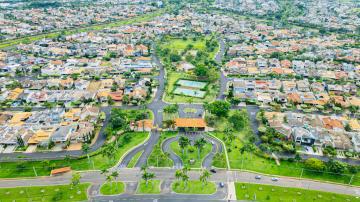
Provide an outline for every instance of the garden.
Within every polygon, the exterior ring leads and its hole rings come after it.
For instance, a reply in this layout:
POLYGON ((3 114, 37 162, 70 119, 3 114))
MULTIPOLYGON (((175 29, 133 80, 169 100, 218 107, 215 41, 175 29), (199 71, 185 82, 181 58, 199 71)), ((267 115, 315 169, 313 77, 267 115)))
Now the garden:
POLYGON ((160 57, 162 62, 166 68, 167 74, 166 92, 164 96, 165 101, 173 103, 196 103, 209 102, 214 100, 217 94, 219 74, 214 57, 219 49, 219 45, 215 36, 206 37, 204 36, 195 36, 179 38, 170 36, 166 36, 158 41, 157 53, 160 57))

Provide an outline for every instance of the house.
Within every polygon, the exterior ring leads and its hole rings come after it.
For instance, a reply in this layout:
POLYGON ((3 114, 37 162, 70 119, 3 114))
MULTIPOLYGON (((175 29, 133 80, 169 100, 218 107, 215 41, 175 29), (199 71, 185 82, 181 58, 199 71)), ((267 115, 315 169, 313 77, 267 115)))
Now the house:
POLYGON ((310 131, 309 130, 302 127, 296 127, 292 129, 292 135, 295 142, 295 143, 303 145, 311 146, 315 143, 316 139, 316 136, 310 131))
POLYGON ((184 71, 186 72, 194 69, 195 67, 195 66, 189 63, 185 62, 181 62, 178 66, 177 64, 177 70, 184 71))
POLYGON ((66 142, 74 131, 76 130, 77 124, 70 124, 68 125, 62 125, 57 128, 51 136, 51 140, 56 143, 62 143, 66 142))
POLYGON ((47 146, 49 143, 51 135, 54 133, 55 129, 54 127, 47 127, 49 128, 44 128, 37 131, 35 133, 28 141, 29 146, 30 145, 34 145, 47 146))
POLYGON ((19 88, 15 88, 14 90, 10 91, 10 93, 8 94, 6 99, 14 101, 17 100, 24 91, 23 89, 19 88))
POLYGON ((207 126, 205 120, 200 118, 176 118, 175 120, 175 124, 176 128, 180 131, 186 132, 189 131, 189 132, 194 131, 205 131, 207 126))
POLYGON ((323 125, 324 127, 328 129, 339 129, 343 130, 344 128, 344 127, 341 121, 337 119, 330 117, 325 117, 322 119, 323 125))

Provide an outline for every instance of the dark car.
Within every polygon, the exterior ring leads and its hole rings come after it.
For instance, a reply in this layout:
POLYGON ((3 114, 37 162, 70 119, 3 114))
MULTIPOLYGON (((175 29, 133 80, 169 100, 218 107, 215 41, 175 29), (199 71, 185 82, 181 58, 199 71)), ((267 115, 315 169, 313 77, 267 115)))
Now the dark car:
POLYGON ((216 171, 213 167, 211 170, 210 168, 210 172, 215 173, 216 173, 216 171))
POLYGON ((224 187, 224 183, 222 182, 220 182, 219 185, 222 189, 224 187))

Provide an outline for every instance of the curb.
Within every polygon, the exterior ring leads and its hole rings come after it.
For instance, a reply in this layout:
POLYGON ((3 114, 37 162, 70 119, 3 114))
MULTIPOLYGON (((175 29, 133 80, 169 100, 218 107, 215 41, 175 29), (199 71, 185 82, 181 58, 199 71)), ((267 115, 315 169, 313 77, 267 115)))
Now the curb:
POLYGON ((225 143, 210 132, 207 132, 209 136, 210 136, 216 139, 221 142, 224 148, 224 152, 226 157, 227 169, 227 170, 231 170, 229 161, 226 147, 225 143))

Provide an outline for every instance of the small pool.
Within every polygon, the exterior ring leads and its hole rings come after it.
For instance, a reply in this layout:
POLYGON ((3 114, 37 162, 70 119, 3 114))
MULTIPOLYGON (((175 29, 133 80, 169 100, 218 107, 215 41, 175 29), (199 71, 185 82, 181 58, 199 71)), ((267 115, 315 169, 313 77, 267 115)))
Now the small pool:
POLYGON ((178 85, 186 87, 196 88, 200 89, 204 88, 207 84, 206 82, 202 82, 187 80, 179 80, 177 83, 178 85))
POLYGON ((173 93, 179 95, 192 96, 190 97, 204 98, 206 92, 204 91, 199 90, 195 90, 179 87, 177 87, 174 91, 173 93))

